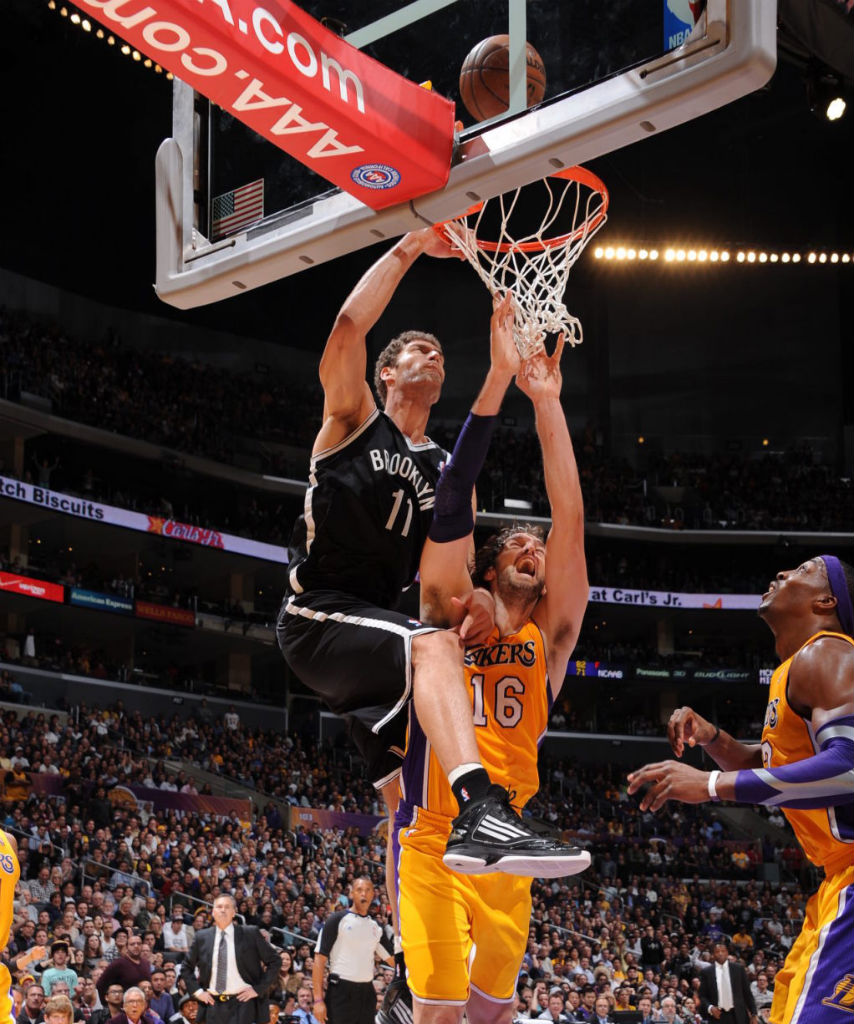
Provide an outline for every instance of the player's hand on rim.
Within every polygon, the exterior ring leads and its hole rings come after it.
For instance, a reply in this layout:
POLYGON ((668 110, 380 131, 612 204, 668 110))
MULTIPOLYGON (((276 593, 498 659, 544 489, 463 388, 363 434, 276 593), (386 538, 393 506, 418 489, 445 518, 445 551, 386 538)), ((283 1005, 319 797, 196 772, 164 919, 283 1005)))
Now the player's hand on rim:
POLYGON ((465 259, 463 252, 451 242, 444 230, 432 226, 410 233, 415 238, 420 242, 422 252, 428 255, 439 258, 450 258, 465 259))

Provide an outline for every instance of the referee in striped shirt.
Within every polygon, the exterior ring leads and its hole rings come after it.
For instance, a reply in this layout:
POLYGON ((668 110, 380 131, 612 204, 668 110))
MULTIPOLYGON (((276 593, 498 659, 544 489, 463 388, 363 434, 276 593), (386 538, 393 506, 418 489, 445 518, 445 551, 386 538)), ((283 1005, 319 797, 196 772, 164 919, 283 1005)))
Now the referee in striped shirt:
POLYGON ((373 983, 376 957, 393 966, 392 952, 379 924, 368 915, 375 893, 373 884, 368 877, 359 877, 352 883, 350 891, 351 908, 331 914, 325 922, 317 941, 313 964, 314 1014, 322 1024, 374 1024, 376 1009, 376 995, 373 983), (323 990, 323 979, 328 962, 329 972, 325 998, 323 990))

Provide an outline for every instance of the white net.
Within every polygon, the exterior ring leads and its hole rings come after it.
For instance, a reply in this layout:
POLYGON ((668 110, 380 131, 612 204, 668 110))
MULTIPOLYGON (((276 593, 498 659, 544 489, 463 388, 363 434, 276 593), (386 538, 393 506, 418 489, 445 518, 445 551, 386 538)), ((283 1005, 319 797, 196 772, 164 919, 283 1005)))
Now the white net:
POLYGON ((526 358, 543 349, 546 336, 562 332, 571 346, 581 343, 583 335, 580 321, 568 311, 563 301, 569 272, 587 243, 607 220, 608 193, 601 181, 583 168, 573 168, 525 187, 525 204, 530 206, 531 190, 544 189, 546 209, 536 228, 513 238, 519 218, 515 216, 522 191, 521 187, 487 201, 467 214, 442 226, 452 243, 464 253, 492 295, 513 290, 515 311, 514 336, 521 357, 526 358), (484 238, 488 224, 492 237, 484 238))

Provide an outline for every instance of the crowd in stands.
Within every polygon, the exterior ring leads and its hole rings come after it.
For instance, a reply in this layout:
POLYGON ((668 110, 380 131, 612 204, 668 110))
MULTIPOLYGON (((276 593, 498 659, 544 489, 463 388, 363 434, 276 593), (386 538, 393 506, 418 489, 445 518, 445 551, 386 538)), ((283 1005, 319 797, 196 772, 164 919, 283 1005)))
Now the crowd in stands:
POLYGON ((131 437, 136 437, 189 454, 203 455, 225 463, 233 460, 240 436, 309 446, 316 432, 321 406, 320 392, 317 383, 279 379, 268 371, 245 375, 198 361, 190 361, 168 353, 140 351, 122 343, 116 335, 102 340, 74 337, 60 329, 35 322, 23 314, 2 310, 0 314, 0 360, 5 374, 8 398, 25 391, 50 400, 55 415, 131 437))
MULTIPOLYGON (((282 969, 275 1001, 286 1013, 294 1010, 299 989, 310 985, 313 945, 326 916, 347 903, 348 882, 364 873, 373 878, 381 897, 372 911, 385 929, 391 924, 383 886, 383 834, 362 835, 357 827, 330 829, 288 821, 288 806, 377 814, 377 794, 348 762, 305 735, 279 735, 245 727, 233 710, 217 717, 204 705, 189 720, 127 713, 119 701, 105 710, 79 706, 66 718, 32 710, 0 717, 0 768, 3 774, 3 827, 17 835, 23 874, 7 960, 41 945, 48 955, 14 972, 23 1000, 54 993, 58 973, 75 972, 68 990, 86 1020, 108 994, 99 983, 109 964, 133 951, 138 935, 144 960, 157 970, 143 985, 153 1006, 175 1009, 187 986, 179 964, 196 931, 209 923, 209 902, 219 891, 232 893, 245 920, 260 925, 282 950, 282 969), (250 823, 189 810, 181 814, 110 799, 116 786, 137 785, 194 794, 206 791, 194 774, 203 770, 235 778, 256 790, 259 810, 250 823), (48 796, 30 781, 45 772, 60 777, 60 791, 48 796)), ((535 881, 529 946, 519 974, 517 1010, 521 1018, 536 1016, 559 996, 567 1010, 606 994, 611 1007, 637 1006, 647 987, 656 1008, 672 997, 683 1022, 697 1020, 693 996, 698 968, 708 962, 714 940, 726 935, 757 987, 773 989, 774 976, 801 923, 811 877, 791 836, 780 830, 776 839, 728 836, 713 809, 685 806, 652 816, 627 796, 623 769, 565 759, 541 764, 542 787, 530 810, 592 850, 594 866, 581 878, 535 881), (788 884, 766 882, 768 865, 776 865, 788 884)), ((375 986, 381 994, 387 979, 379 968, 375 986)))
MULTIPOLYGON (((267 453, 257 466, 260 471, 306 479, 309 449, 319 423, 320 395, 317 383, 278 378, 272 373, 239 373, 161 353, 135 350, 116 339, 93 343, 32 322, 23 315, 0 311, 0 365, 4 369, 5 396, 15 399, 23 390, 49 399, 57 415, 191 454, 202 454, 224 462, 235 462, 243 438, 257 455, 267 453)), ((845 531, 854 519, 854 486, 833 467, 819 463, 809 445, 756 459, 737 454, 645 453, 636 466, 607 452, 597 427, 590 423, 574 438, 588 521, 685 529, 716 529, 845 531)), ((548 514, 538 441, 530 424, 499 428, 479 484, 479 499, 483 507, 501 511, 506 498, 529 500, 534 514, 548 514)), ((287 535, 278 503, 257 501, 233 512, 230 522, 209 523, 208 510, 192 506, 180 512, 186 520, 282 543, 287 535)), ((141 508, 172 502, 168 495, 139 494, 131 484, 110 485, 108 498, 141 508)), ((90 468, 65 486, 98 495, 97 475, 90 468)), ((432 435, 446 447, 452 447, 458 426, 437 425, 432 435)), ((52 466, 49 454, 41 468, 52 466)))

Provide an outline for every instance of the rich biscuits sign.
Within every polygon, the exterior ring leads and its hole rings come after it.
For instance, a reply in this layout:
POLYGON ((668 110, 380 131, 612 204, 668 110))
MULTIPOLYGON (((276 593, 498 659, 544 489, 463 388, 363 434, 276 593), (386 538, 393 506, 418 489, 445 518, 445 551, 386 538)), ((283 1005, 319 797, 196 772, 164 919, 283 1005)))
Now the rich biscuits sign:
POLYGON ((454 105, 448 100, 409 81, 351 46, 288 0, 270 0, 262 5, 252 0, 79 0, 79 6, 117 35, 311 169, 376 210, 395 205, 445 186, 449 174, 454 132, 454 105))

